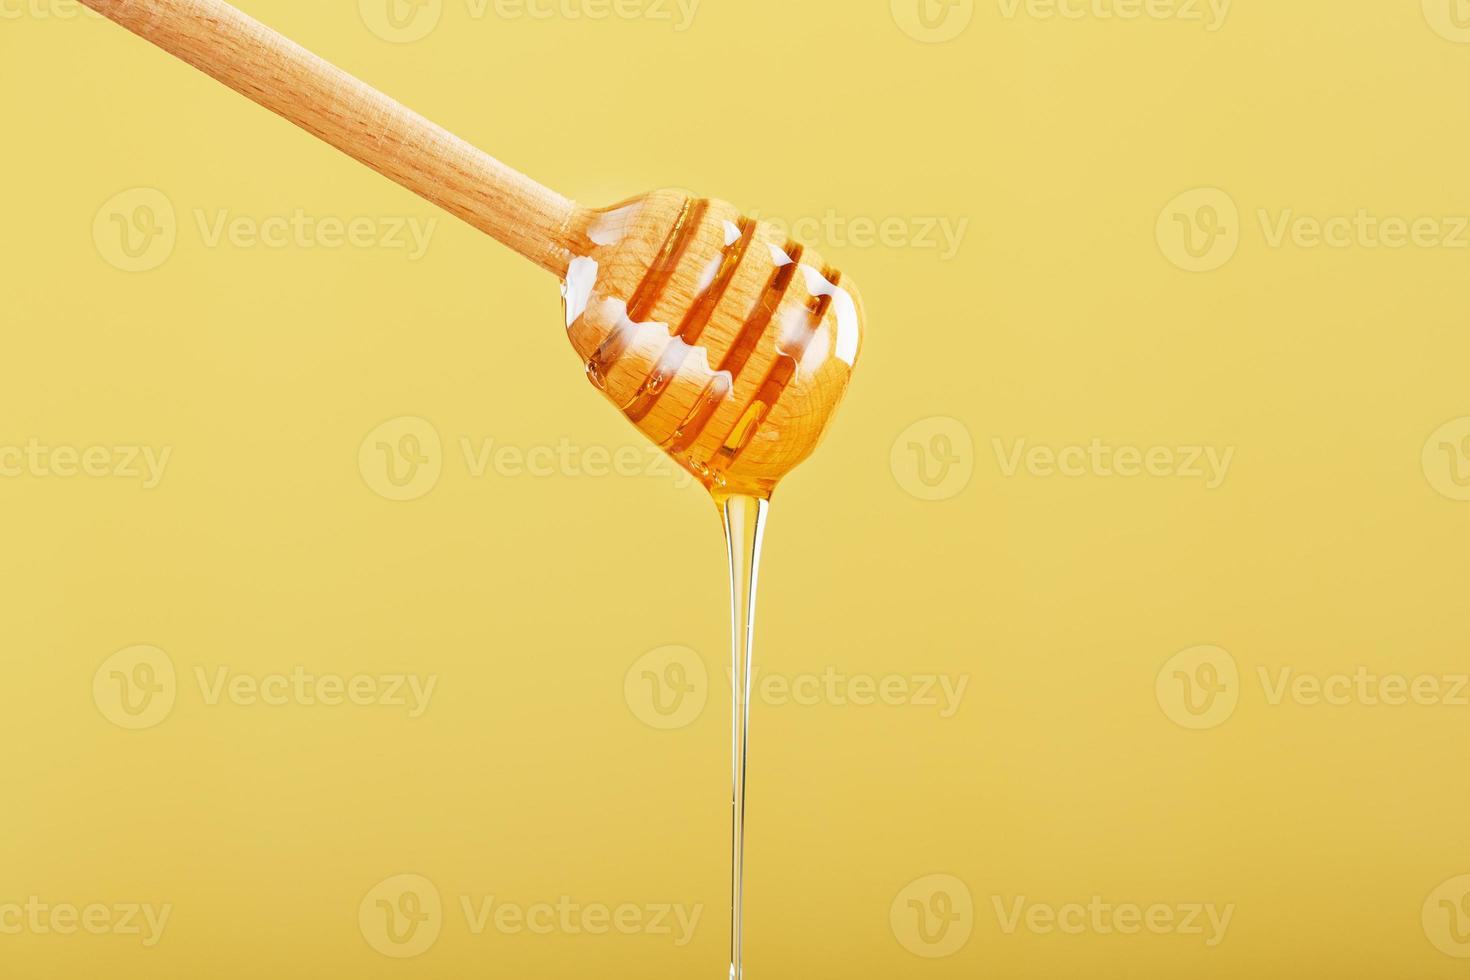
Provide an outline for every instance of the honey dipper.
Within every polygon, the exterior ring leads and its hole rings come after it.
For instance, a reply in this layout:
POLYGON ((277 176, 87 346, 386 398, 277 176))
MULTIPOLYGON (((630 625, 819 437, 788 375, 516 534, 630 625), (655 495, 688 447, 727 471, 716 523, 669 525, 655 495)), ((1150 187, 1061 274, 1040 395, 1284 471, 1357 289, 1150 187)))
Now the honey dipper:
POLYGON ((664 189, 612 208, 588 209, 531 180, 220 0, 81 0, 95 10, 500 241, 562 279, 569 336, 593 383, 644 433, 699 478, 718 498, 734 495, 768 498, 779 480, 812 452, 846 388, 860 347, 862 315, 857 291, 817 255, 722 202, 664 189))

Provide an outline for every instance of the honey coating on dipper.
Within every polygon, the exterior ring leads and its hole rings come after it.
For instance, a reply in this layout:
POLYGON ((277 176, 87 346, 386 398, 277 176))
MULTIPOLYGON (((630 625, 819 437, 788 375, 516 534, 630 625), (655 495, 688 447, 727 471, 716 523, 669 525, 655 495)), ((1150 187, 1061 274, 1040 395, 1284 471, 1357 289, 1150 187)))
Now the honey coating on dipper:
POLYGON ((718 497, 744 495, 768 498, 781 478, 814 450, 846 388, 861 346, 861 305, 853 288, 815 253, 741 215, 732 205, 662 190, 639 200, 594 213, 585 230, 586 245, 570 262, 563 292, 568 335, 591 380, 638 428, 718 497))

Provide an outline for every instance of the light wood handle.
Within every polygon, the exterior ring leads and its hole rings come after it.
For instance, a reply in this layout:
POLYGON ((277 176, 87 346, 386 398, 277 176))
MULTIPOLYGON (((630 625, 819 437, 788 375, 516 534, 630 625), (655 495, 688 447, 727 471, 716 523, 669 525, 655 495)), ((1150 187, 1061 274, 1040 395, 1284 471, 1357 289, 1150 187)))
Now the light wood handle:
POLYGON ((575 203, 523 175, 220 0, 80 0, 89 7, 488 234, 557 275, 565 277, 573 248, 578 246, 582 211, 575 203))

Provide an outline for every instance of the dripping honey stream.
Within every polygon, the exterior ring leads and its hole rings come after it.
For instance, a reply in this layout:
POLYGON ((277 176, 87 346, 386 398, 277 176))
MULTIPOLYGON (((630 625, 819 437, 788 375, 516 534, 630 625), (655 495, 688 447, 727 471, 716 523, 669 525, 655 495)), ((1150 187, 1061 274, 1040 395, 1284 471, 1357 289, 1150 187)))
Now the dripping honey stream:
POLYGON ((841 283, 841 276, 797 243, 777 238, 729 205, 665 190, 600 212, 587 226, 587 249, 570 262, 563 294, 569 339, 585 361, 586 376, 629 420, 699 480, 714 498, 726 538, 731 610, 731 753, 730 978, 743 978, 747 797, 756 603, 762 546, 771 497, 779 479, 812 449, 831 408, 814 418, 800 411, 823 374, 845 386, 860 339, 857 300, 841 283))

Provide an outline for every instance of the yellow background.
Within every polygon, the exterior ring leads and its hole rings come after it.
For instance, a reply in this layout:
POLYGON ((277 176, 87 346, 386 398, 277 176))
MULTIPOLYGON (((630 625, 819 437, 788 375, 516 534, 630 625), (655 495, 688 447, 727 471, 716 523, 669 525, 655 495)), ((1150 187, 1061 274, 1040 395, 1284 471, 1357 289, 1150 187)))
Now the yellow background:
MULTIPOLYGON (((1432 891, 1470 870, 1464 749, 1470 706, 1270 703, 1258 672, 1463 674, 1468 505, 1421 454, 1436 428, 1468 415, 1465 247, 1304 247, 1266 234, 1279 215, 1470 215, 1465 118, 1470 46, 1418 2, 1236 2, 1218 31, 1179 17, 1065 19, 990 2, 950 10, 958 36, 937 44, 887 0, 704 0, 687 32, 668 21, 474 16, 457 0, 422 40, 388 43, 351 1, 248 0, 246 10, 567 195, 604 204, 662 185, 687 186, 778 218, 899 219, 905 242, 814 241, 862 287, 870 320, 860 370, 827 442, 777 493, 767 544, 757 660, 768 673, 967 678, 957 714, 922 706, 757 704, 753 755, 748 970, 749 977, 1456 977, 1466 964, 1435 947, 1421 914, 1432 891), (1234 905, 1225 937, 1005 932, 994 904, 1084 902, 1234 905), (1063 446, 1233 447, 1228 478, 1006 475, 994 443, 1063 446), (939 873, 963 881, 974 903, 973 933, 954 955, 930 960, 905 948, 889 910, 910 882, 939 873), (1171 656, 1208 644, 1239 665, 1234 714, 1205 731, 1176 725, 1155 685, 1171 656), (1158 226, 1167 203, 1195 188, 1219 188, 1238 209, 1234 256, 1214 271, 1187 272, 1158 226), (919 500, 905 430, 935 416, 972 479, 946 500, 919 500), (920 246, 924 218, 969 223, 957 254, 920 246)), ((420 260, 395 249, 208 246, 197 215, 436 218, 431 207, 110 24, 37 0, 7 0, 1 27, 0 445, 171 447, 163 481, 23 474, 0 479, 5 684, 0 689, 0 902, 172 903, 172 920, 156 948, 127 936, 0 935, 0 974, 27 977, 723 977, 727 757, 725 572, 715 513, 701 491, 662 477, 471 475, 460 443, 625 448, 640 438, 587 384, 563 336, 556 282, 478 233, 443 216, 420 260), (703 904, 693 943, 661 936, 470 933, 458 904, 465 894, 516 903, 703 904), (429 709, 207 703, 194 673, 287 674, 299 665, 316 674, 437 674, 429 709), (684 729, 650 728, 623 697, 630 665, 669 644, 697 650, 714 678, 707 708, 684 729), (383 957, 358 929, 359 902, 397 874, 424 875, 443 896, 442 935, 416 959, 383 957), (177 705, 159 725, 126 731, 93 698, 93 675, 114 652, 155 645, 177 666, 177 705), (375 494, 358 449, 380 422, 422 418, 442 437, 438 485, 406 503, 375 494), (176 247, 155 270, 128 274, 108 262, 106 202, 138 187, 162 191, 175 211, 176 247)))

